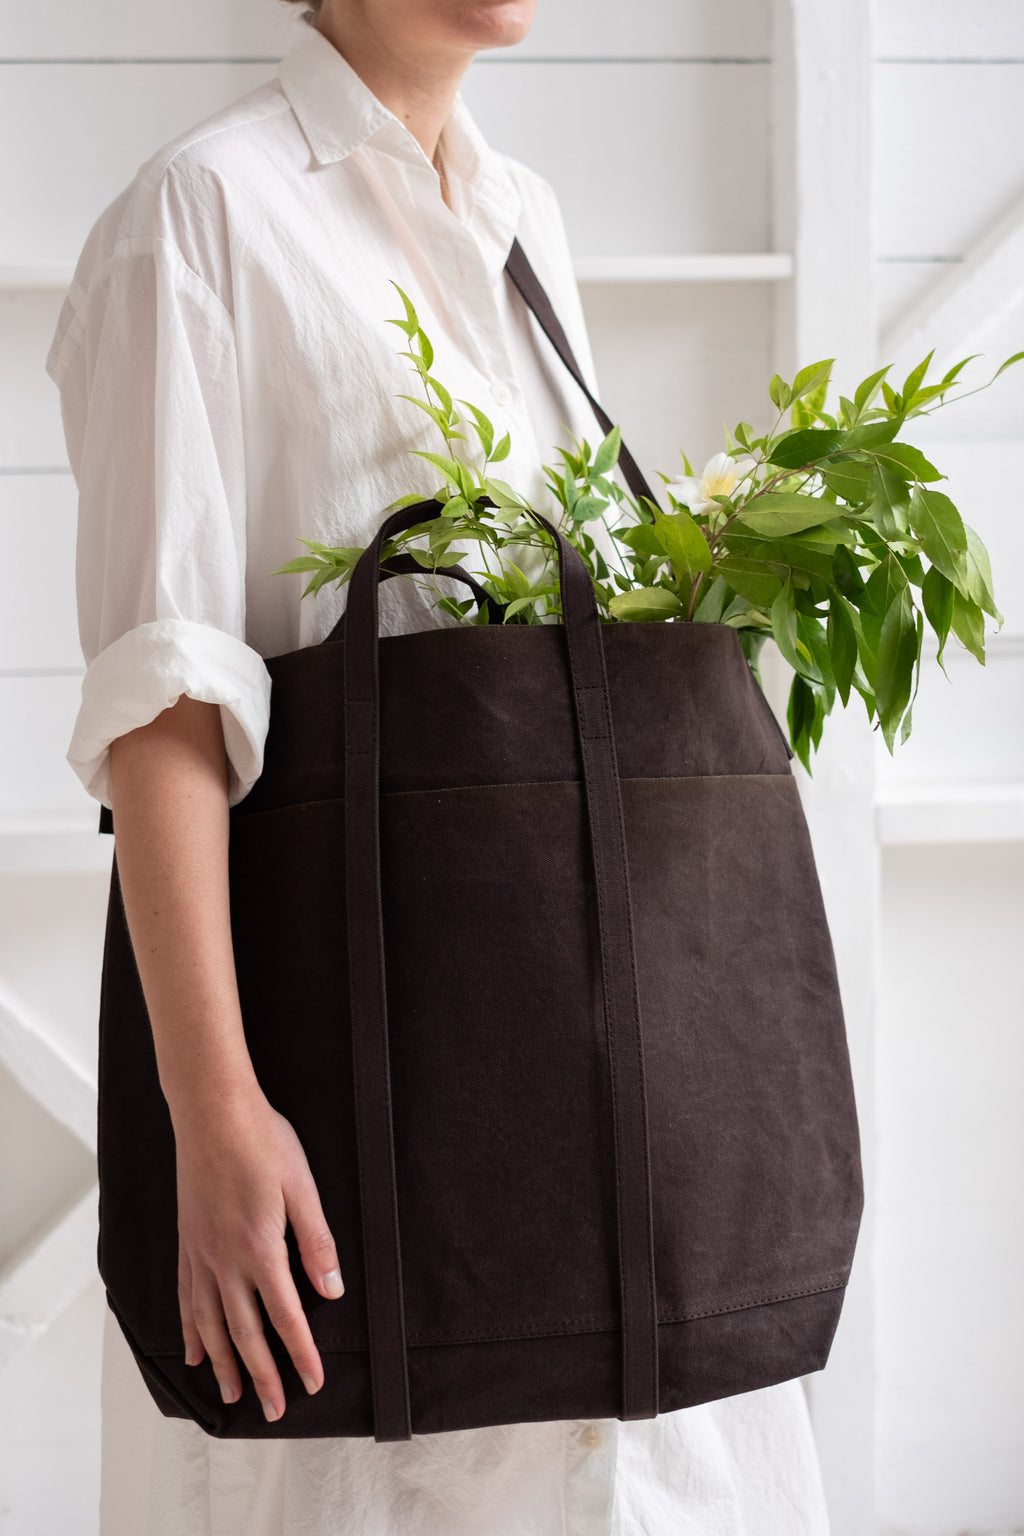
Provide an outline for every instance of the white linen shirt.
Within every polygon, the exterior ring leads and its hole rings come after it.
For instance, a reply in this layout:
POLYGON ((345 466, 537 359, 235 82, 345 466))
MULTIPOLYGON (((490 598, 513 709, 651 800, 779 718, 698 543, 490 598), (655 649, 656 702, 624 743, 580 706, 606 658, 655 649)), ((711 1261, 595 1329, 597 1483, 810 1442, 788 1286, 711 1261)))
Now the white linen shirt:
MULTIPOLYGON (((547 180, 488 146, 457 95, 439 144, 454 208, 442 201, 437 173, 415 139, 316 28, 302 28, 274 77, 156 153, 97 221, 83 248, 46 363, 60 390, 68 450, 80 493, 77 573, 80 634, 87 670, 68 758, 91 795, 109 805, 109 743, 186 695, 221 705, 234 805, 258 778, 272 700, 264 658, 323 640, 344 608, 345 587, 302 600, 305 576, 271 574, 303 549, 296 537, 365 546, 390 502, 410 491, 433 494, 439 477, 411 448, 439 449, 426 415, 399 395, 419 390, 392 318, 404 313, 392 279, 410 294, 436 351, 432 371, 453 394, 481 406, 513 445, 498 472, 553 518, 558 510, 540 469, 570 437, 600 435, 591 410, 502 270, 517 232, 551 298, 594 393, 597 382, 561 211, 547 180)), ((371 1439, 213 1441, 194 1423, 160 1416, 109 1313, 103 1379, 103 1536, 673 1536, 828 1536, 824 1499, 805 1397, 797 1380, 643 1421, 562 1421, 466 1430, 379 1444, 371 1439)), ((453 623, 420 587, 399 577, 381 587, 382 634, 453 623)))

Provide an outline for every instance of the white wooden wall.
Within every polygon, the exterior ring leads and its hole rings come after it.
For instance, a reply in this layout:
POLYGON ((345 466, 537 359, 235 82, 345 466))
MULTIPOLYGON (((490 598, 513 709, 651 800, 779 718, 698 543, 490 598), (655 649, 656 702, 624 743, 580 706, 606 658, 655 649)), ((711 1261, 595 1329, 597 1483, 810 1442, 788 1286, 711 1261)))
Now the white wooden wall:
MULTIPOLYGON (((886 361, 896 383, 934 344, 936 373, 972 351, 986 354, 966 370, 975 386, 1024 341, 1024 8, 1010 0, 642 0, 624 16, 613 0, 540 0, 532 35, 518 49, 478 59, 462 90, 487 137, 549 176, 559 192, 574 249, 605 402, 646 468, 677 472, 681 446, 697 464, 722 446, 722 422, 767 423, 769 374, 833 354, 843 388, 886 361)), ((798 767, 840 961, 863 1128, 869 1203, 847 1304, 827 1370, 807 1380, 837 1536, 1003 1536, 1024 1526, 1020 1169, 1024 1164, 1018 1087, 1024 1066, 1018 979, 1024 866, 1024 589, 1009 574, 1024 552, 1016 473, 1024 424, 1024 371, 908 433, 951 475, 950 492, 989 545, 1005 624, 984 670, 950 642, 950 686, 934 666, 923 674, 912 739, 892 763, 855 712, 828 723, 832 741, 809 783, 798 767)), ((81 682, 73 587, 74 501, 54 390, 42 367, 68 273, 91 221, 155 147, 271 72, 295 22, 274 0, 188 0, 155 8, 114 0, 21 7, 8 0, 0 24, 0 592, 0 1372, 0 1536, 92 1536, 96 1530, 100 1289, 95 1276, 90 1102, 106 867, 90 802, 63 761, 81 682)), ((768 678, 780 706, 783 672, 768 678)))

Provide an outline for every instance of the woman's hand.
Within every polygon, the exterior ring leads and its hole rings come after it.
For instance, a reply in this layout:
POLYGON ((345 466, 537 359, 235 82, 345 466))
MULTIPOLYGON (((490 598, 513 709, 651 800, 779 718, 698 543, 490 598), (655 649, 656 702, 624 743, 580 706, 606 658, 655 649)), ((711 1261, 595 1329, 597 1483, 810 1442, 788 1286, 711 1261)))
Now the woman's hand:
POLYGON ((187 1364, 198 1364, 207 1352, 226 1402, 236 1402, 242 1390, 236 1348, 250 1374, 268 1420, 277 1420, 285 1410, 286 1393, 265 1335, 255 1293, 262 1299, 270 1322, 280 1336, 308 1392, 317 1392, 324 1382, 323 1367, 290 1270, 285 1238, 286 1226, 291 1222, 308 1278, 322 1296, 333 1300, 344 1291, 336 1250, 303 1149, 290 1122, 270 1105, 257 1087, 225 1106, 196 1105, 176 1116, 179 1243, 179 1299, 187 1364))
POLYGON ((290 1123, 270 1106, 257 1080, 245 1041, 230 929, 228 776, 220 706, 183 696, 148 723, 114 740, 110 762, 116 854, 129 929, 152 1029, 159 1079, 174 1124, 178 1189, 180 1310, 188 1362, 198 1364, 208 1352, 227 1402, 239 1398, 242 1382, 232 1340, 251 1374, 268 1419, 279 1419, 285 1408, 285 1392, 262 1328, 256 1292, 310 1392, 323 1386, 323 1368, 290 1272, 285 1241, 288 1221, 296 1234, 307 1275, 323 1297, 343 1292, 336 1251, 303 1150, 290 1123))

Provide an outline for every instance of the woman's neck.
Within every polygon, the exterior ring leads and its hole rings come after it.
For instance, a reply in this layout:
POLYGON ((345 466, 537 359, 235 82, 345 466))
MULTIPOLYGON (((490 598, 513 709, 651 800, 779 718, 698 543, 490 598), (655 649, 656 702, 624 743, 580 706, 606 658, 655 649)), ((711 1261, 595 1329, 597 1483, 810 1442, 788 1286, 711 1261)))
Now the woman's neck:
POLYGON ((381 37, 358 7, 325 0, 316 22, 318 30, 334 45, 382 104, 392 112, 418 141, 428 159, 434 160, 440 134, 464 75, 475 54, 471 50, 425 49, 421 39, 412 38, 398 51, 394 39, 381 37))

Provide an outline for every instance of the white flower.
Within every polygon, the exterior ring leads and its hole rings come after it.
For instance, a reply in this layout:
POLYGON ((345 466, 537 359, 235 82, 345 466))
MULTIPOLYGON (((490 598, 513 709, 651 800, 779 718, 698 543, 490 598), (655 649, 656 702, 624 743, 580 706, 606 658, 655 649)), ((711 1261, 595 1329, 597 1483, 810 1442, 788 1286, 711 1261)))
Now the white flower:
POLYGON ((685 504, 693 515, 706 514, 713 518, 724 509, 713 498, 717 495, 731 496, 735 488, 757 464, 757 460, 748 454, 736 460, 724 452, 719 452, 708 461, 699 479, 693 476, 677 476, 666 482, 666 489, 679 501, 685 504))

